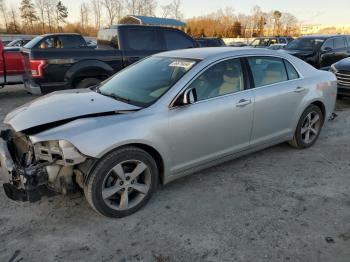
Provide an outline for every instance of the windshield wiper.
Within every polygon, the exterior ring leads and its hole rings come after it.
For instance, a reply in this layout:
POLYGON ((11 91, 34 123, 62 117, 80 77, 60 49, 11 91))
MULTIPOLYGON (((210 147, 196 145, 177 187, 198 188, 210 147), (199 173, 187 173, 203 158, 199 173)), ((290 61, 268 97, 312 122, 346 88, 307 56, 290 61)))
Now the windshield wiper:
POLYGON ((130 99, 122 97, 113 93, 104 93, 99 90, 98 91, 99 93, 105 96, 110 97, 116 100, 123 102, 130 103, 131 101, 130 99))

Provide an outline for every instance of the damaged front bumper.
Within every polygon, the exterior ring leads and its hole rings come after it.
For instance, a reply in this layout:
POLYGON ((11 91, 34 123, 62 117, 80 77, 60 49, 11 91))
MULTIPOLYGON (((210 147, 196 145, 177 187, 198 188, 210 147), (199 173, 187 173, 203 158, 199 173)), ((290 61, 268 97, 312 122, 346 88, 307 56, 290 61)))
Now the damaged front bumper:
POLYGON ((25 168, 18 165, 12 157, 8 144, 8 142, 4 133, 1 133, 0 138, 0 169, 2 177, 6 180, 3 186, 5 193, 10 199, 17 201, 24 201, 35 202, 40 200, 42 196, 50 196, 56 194, 54 191, 49 190, 47 186, 48 180, 48 174, 45 168, 50 164, 48 163, 33 165, 29 167, 25 168))

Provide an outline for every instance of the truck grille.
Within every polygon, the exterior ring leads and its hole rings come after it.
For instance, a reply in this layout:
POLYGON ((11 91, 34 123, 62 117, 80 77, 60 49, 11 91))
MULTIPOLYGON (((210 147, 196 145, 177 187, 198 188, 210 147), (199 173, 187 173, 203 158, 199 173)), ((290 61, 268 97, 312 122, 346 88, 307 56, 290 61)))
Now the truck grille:
POLYGON ((350 87, 350 71, 339 71, 335 73, 337 78, 338 82, 339 85, 346 86, 350 87))

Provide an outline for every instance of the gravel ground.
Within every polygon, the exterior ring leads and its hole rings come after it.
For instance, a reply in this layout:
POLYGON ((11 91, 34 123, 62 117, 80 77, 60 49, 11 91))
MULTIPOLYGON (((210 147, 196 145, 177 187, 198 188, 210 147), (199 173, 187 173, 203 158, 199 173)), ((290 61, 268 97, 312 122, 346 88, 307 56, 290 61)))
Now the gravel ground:
MULTIPOLYGON (((181 179, 159 189, 147 206, 139 212, 126 218, 115 220, 102 217, 92 211, 82 196, 78 194, 70 197, 59 196, 43 200, 34 204, 13 202, 6 198, 2 189, 0 193, 0 261, 154 261, 158 262, 185 261, 350 261, 350 100, 338 101, 337 113, 339 117, 325 128, 318 142, 313 148, 303 151, 291 149, 288 145, 282 144, 268 149, 181 179)), ((0 90, 0 121, 12 109, 34 98, 17 86, 0 90)))

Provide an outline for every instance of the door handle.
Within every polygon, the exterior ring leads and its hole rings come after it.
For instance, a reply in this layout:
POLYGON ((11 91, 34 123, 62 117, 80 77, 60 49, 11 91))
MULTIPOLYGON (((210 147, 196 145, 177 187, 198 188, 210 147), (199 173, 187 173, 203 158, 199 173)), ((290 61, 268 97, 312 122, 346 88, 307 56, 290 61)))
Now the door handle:
POLYGON ((305 91, 307 89, 303 87, 298 87, 293 91, 296 93, 300 93, 305 91))
POLYGON ((253 102, 249 99, 250 100, 245 99, 241 99, 236 105, 236 107, 243 107, 248 105, 252 103, 253 102))

